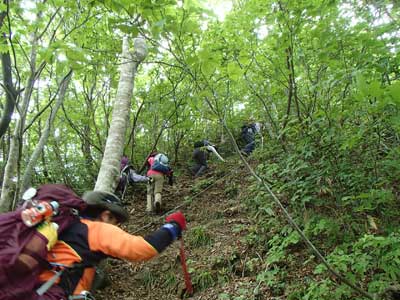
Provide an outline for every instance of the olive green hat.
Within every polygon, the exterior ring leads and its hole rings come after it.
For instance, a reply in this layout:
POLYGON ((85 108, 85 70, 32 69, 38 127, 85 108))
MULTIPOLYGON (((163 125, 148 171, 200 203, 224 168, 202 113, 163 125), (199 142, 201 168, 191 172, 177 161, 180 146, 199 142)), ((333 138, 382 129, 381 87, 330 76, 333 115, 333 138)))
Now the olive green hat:
POLYGON ((112 212, 117 218, 121 223, 127 221, 129 217, 129 213, 123 207, 121 202, 119 198, 115 195, 111 193, 102 191, 89 191, 85 192, 82 198, 87 204, 88 206, 92 206, 96 207, 103 208, 112 212))

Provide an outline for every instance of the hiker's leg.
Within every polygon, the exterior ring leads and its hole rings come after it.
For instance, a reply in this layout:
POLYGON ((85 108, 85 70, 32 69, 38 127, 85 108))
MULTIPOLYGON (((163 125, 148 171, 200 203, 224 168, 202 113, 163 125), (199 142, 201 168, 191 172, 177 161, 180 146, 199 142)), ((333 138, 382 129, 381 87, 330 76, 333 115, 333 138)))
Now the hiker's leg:
POLYGON ((190 168, 190 171, 193 176, 194 175, 196 174, 201 167, 201 165, 197 163, 190 168))
POLYGON ((164 181, 164 175, 158 174, 156 175, 154 175, 154 189, 155 205, 154 203, 157 212, 159 212, 161 210, 162 202, 162 195, 161 195, 163 187, 164 181))
MULTIPOLYGON (((146 211, 148 212, 152 212, 153 210, 153 192, 155 183, 153 179, 153 181, 152 183, 148 182, 147 187, 147 198, 146 211)), ((154 180, 154 175, 149 176, 152 177, 154 180)))
POLYGON ((245 152, 248 154, 252 153, 255 148, 255 143, 253 140, 252 142, 247 144, 244 149, 244 153, 245 152))
POLYGON ((207 166, 203 165, 201 165, 197 171, 194 176, 197 177, 203 174, 206 169, 207 169, 207 166))
POLYGON ((162 197, 161 193, 156 193, 155 196, 155 203, 154 201, 155 212, 158 213, 161 211, 162 197))

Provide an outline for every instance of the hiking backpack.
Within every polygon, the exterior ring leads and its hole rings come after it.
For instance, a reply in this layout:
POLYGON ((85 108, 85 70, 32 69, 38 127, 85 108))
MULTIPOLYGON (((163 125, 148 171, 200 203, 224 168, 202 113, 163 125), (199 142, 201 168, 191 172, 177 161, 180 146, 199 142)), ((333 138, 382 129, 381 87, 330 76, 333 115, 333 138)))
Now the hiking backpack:
MULTIPOLYGON (((36 230, 36 227, 29 227, 22 222, 21 213, 25 208, 23 204, 14 211, 6 213, 0 214, 0 300, 11 300, 32 299, 32 294, 35 288, 38 284, 38 275, 44 270, 51 267, 46 259, 47 255, 47 239, 36 230)), ((86 203, 69 188, 61 184, 46 184, 38 188, 36 195, 33 196, 31 201, 47 201, 45 202, 57 201, 59 206, 57 215, 52 217, 50 220, 58 225, 57 231, 59 235, 74 222, 79 221, 79 212, 86 208, 86 203)))
POLYGON ((168 157, 164 154, 160 153, 155 156, 154 157, 154 161, 152 165, 151 164, 151 169, 162 173, 164 174, 168 174, 169 173, 171 169, 169 166, 169 162, 168 157))
POLYGON ((117 186, 115 190, 115 194, 120 196, 121 200, 123 200, 124 196, 128 184, 128 180, 130 169, 133 167, 130 165, 125 165, 120 172, 120 176, 119 177, 117 186))

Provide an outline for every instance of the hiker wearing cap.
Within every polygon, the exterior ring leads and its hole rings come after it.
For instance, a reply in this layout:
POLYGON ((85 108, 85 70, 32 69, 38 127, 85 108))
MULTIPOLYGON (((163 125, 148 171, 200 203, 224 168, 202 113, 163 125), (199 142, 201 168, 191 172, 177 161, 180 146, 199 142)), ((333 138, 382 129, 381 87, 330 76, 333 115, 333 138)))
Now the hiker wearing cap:
MULTIPOLYGON (((89 299, 87 294, 91 289, 95 273, 95 266, 108 257, 123 259, 130 261, 143 261, 151 259, 161 252, 181 235, 182 231, 186 229, 186 221, 184 215, 179 211, 166 217, 166 224, 156 231, 144 237, 132 235, 115 225, 127 221, 129 214, 122 206, 119 198, 113 194, 101 191, 92 191, 84 194, 83 199, 87 204, 87 208, 83 211, 81 219, 73 224, 59 235, 59 239, 48 254, 47 259, 49 263, 59 265, 64 271, 61 277, 56 279, 56 284, 52 285, 40 299, 45 300, 65 300, 72 295, 77 299, 89 299)), ((54 271, 43 271, 38 280, 43 284, 54 279, 54 271)))
POLYGON ((224 161, 224 159, 220 156, 215 147, 215 145, 212 145, 209 141, 205 140, 200 140, 202 141, 196 142, 194 144, 194 149, 192 157, 195 163, 190 169, 192 174, 195 178, 203 174, 206 169, 208 168, 207 161, 211 153, 214 153, 220 160, 224 161))
POLYGON ((147 200, 146 211, 150 213, 154 211, 154 209, 157 213, 161 211, 162 203, 162 191, 165 177, 167 177, 169 185, 173 185, 173 171, 169 165, 169 159, 165 154, 153 152, 147 159, 147 165, 148 167, 147 176, 153 179, 147 186, 147 200))

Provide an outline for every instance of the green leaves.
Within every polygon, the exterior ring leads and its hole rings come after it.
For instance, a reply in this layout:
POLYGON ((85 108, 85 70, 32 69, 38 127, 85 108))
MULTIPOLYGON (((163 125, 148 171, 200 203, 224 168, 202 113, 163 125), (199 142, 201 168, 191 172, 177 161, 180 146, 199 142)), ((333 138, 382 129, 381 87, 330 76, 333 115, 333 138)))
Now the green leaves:
POLYGON ((397 81, 388 87, 388 88, 390 95, 393 101, 399 106, 400 106, 400 81, 397 81))
POLYGON ((381 88, 381 83, 376 80, 372 80, 372 81, 368 83, 366 79, 362 74, 358 73, 356 76, 356 80, 358 89, 360 93, 363 97, 367 97, 372 96, 370 97, 380 98, 383 94, 384 91, 382 87, 381 88))
POLYGON ((72 47, 66 47, 64 48, 65 54, 66 56, 69 61, 71 68, 75 70, 78 70, 85 67, 83 63, 87 63, 87 60, 84 52, 80 48, 76 47, 70 48, 72 47))
POLYGON ((80 48, 60 41, 52 43, 50 48, 44 49, 39 50, 39 54, 41 59, 49 64, 54 64, 52 63, 57 62, 57 74, 61 74, 67 64, 73 69, 76 70, 82 69, 88 61, 85 52, 80 48))
POLYGON ((238 81, 243 75, 243 73, 241 69, 236 63, 232 62, 229 62, 227 66, 227 72, 230 78, 234 81, 238 81))

